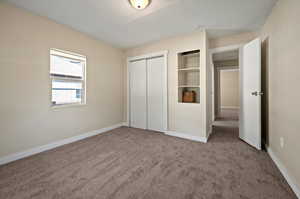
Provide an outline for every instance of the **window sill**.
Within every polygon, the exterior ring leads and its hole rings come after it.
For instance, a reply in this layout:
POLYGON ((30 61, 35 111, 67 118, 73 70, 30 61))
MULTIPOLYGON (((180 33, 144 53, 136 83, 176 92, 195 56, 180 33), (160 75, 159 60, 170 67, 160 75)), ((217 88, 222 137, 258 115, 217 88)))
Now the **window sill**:
POLYGON ((60 109, 67 108, 78 107, 82 107, 88 105, 86 103, 78 104, 80 103, 77 103, 73 104, 68 104, 56 105, 52 105, 51 104, 50 109, 60 109))

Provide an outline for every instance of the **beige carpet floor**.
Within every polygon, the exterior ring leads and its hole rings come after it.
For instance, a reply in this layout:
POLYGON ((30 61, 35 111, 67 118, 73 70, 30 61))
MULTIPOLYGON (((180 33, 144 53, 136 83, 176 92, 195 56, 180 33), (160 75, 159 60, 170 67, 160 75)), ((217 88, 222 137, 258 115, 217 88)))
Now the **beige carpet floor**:
POLYGON ((237 128, 221 127, 214 127, 214 132, 207 144, 200 143, 163 135, 154 132, 123 127, 109 132, 67 145, 24 159, 0 167, 0 199, 7 199, 115 199, 255 199, 296 199, 296 197, 270 158, 267 153, 258 151, 239 140, 237 128))

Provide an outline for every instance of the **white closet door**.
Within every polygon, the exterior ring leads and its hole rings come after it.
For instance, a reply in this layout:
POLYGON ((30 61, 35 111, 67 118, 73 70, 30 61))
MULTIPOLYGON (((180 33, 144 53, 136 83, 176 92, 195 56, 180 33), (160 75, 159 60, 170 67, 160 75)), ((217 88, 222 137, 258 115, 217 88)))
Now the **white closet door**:
POLYGON ((147 75, 146 60, 138 60, 140 61, 135 61, 130 63, 129 68, 129 83, 130 89, 129 87, 130 93, 130 126, 133 127, 137 128, 146 129, 147 127, 147 75))
POLYGON ((158 131, 163 131, 164 129, 164 98, 165 78, 164 61, 164 57, 159 57, 157 58, 152 58, 147 60, 147 64, 148 86, 148 129, 158 131))

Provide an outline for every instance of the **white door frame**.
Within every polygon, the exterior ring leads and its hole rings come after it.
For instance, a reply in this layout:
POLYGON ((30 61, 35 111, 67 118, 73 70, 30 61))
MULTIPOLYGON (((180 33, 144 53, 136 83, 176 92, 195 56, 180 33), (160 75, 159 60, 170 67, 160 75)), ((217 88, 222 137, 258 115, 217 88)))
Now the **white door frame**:
MULTIPOLYGON (((212 72, 212 89, 210 93, 211 93, 212 97, 212 121, 215 121, 215 101, 215 69, 213 61, 213 54, 223 52, 235 50, 239 50, 239 66, 241 66, 241 52, 242 54, 241 48, 246 44, 244 43, 240 43, 242 44, 233 45, 222 47, 211 49, 209 49, 209 59, 212 72)), ((240 86, 240 91, 241 89, 241 84, 240 86)))
POLYGON ((130 57, 127 58, 127 64, 126 68, 127 74, 127 118, 126 125, 130 127, 130 88, 129 83, 130 79, 129 66, 130 62, 143 59, 148 59, 158 57, 164 57, 164 71, 165 77, 163 89, 163 108, 164 106, 163 114, 164 132, 168 131, 168 51, 166 50, 163 51, 155 52, 154 53, 146 54, 138 56, 130 57))

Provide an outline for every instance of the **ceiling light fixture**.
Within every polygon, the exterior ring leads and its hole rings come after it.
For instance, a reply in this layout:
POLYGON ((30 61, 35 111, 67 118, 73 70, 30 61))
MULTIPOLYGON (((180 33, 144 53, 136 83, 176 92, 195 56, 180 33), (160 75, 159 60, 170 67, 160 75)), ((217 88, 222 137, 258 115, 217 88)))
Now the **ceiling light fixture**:
POLYGON ((149 6, 151 2, 151 0, 129 0, 129 2, 132 6, 133 7, 138 10, 142 10, 149 6))

